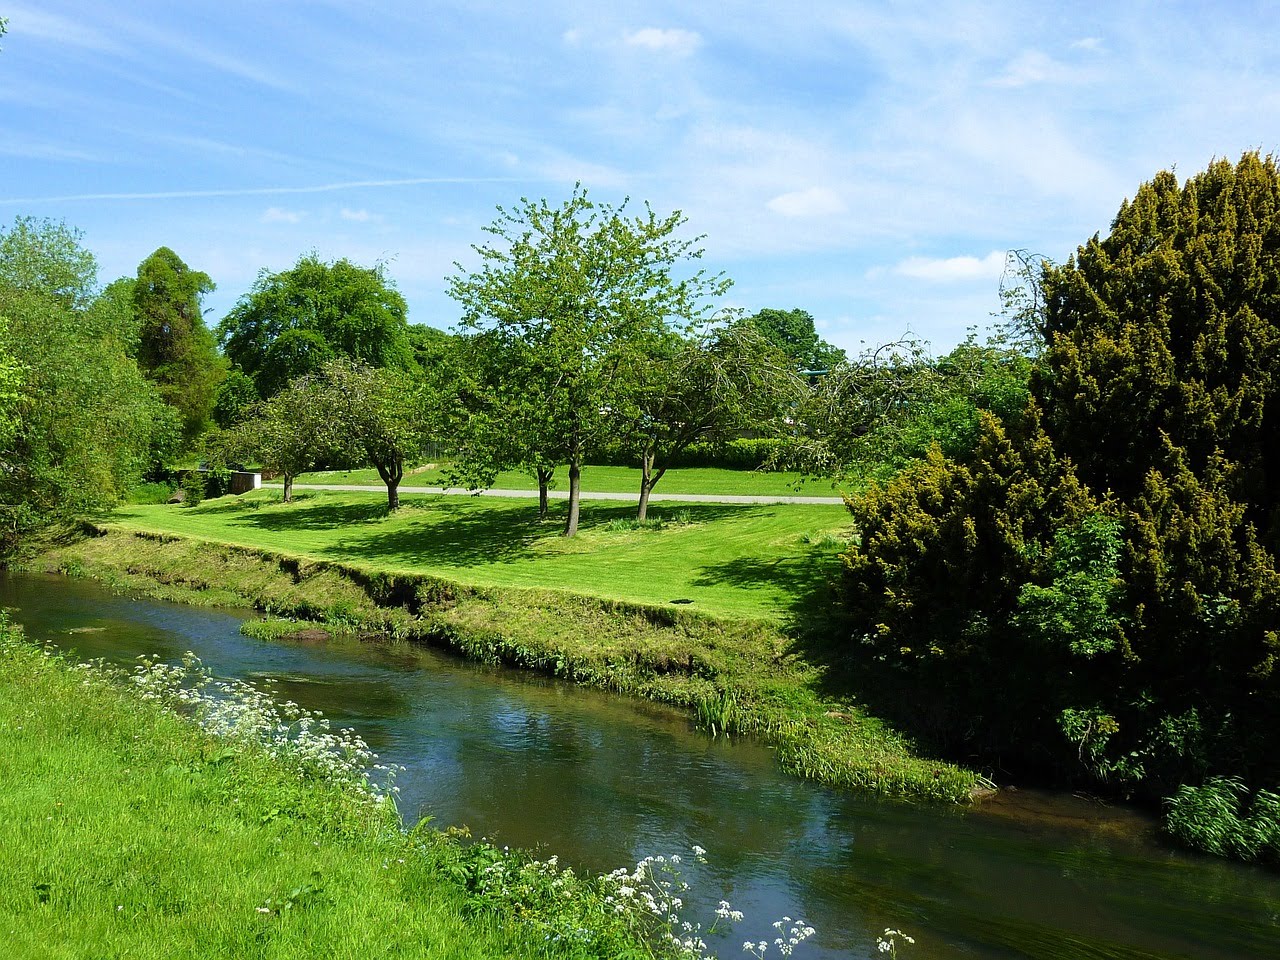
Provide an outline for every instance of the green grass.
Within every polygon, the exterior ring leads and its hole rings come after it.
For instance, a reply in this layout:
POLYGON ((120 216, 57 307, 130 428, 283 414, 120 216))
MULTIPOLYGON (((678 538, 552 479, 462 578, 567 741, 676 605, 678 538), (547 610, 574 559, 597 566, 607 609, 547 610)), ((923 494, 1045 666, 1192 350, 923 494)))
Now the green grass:
POLYGON ((194 726, 89 669, 73 668, 5 632, 0 642, 0 938, 6 960, 108 957, 380 958, 385 957, 480 958, 553 955, 541 939, 501 914, 468 916, 465 891, 426 857, 413 855, 412 841, 387 817, 324 781, 300 782, 296 773, 259 750, 243 747, 232 752, 194 726))
POLYGON ((194 508, 140 504, 119 509, 111 523, 124 529, 163 532, 311 559, 355 564, 367 570, 426 574, 468 585, 562 590, 613 600, 682 608, 723 617, 762 618, 780 622, 796 615, 835 570, 838 543, 851 532, 847 511, 839 505, 728 506, 655 504, 650 517, 677 520, 643 529, 625 529, 634 509, 624 504, 584 503, 580 534, 571 540, 558 536, 564 504, 557 504, 550 522, 538 523, 533 501, 422 495, 406 498, 400 511, 388 518, 382 498, 371 494, 314 493, 285 505, 269 491, 240 498, 207 501, 194 508))
MULTIPOLYGON (((655 494, 737 495, 774 496, 839 496, 829 483, 818 481, 805 482, 802 474, 790 472, 773 472, 707 468, 669 469, 654 490, 655 494)), ((638 494, 640 482, 639 468, 589 465, 583 468, 582 489, 589 492, 638 494)), ((384 486, 375 469, 361 469, 348 471, 321 471, 301 475, 296 482, 305 483, 384 486)), ((493 485, 494 489, 537 490, 536 479, 523 471, 507 471, 500 474, 493 485)), ((445 482, 442 469, 437 467, 406 474, 402 486, 441 486, 445 482)), ((554 489, 567 490, 567 469, 562 467, 557 471, 554 489)))
MULTIPOLYGON (((720 732, 753 734, 774 745, 780 765, 801 777, 884 795, 959 802, 968 798, 977 781, 973 773, 920 755, 911 743, 860 708, 846 680, 822 665, 833 657, 820 632, 785 626, 776 619, 718 618, 690 610, 691 605, 631 603, 574 592, 504 586, 466 586, 449 577, 379 572, 367 560, 301 559, 262 547, 243 547, 172 534, 173 525, 217 516, 213 504, 192 510, 169 510, 149 531, 135 510, 126 529, 98 525, 95 536, 65 537, 47 544, 25 567, 97 578, 117 590, 206 605, 242 605, 296 621, 298 629, 374 630, 400 639, 446 646, 474 659, 523 667, 612 691, 680 706, 720 732)), ((280 508, 260 499, 257 511, 295 521, 309 509, 361 506, 361 516, 340 513, 329 520, 352 523, 370 551, 377 541, 380 521, 368 494, 363 500, 335 495, 280 508)), ((811 546, 793 530, 785 536, 789 549, 815 550, 821 564, 832 563, 832 546, 811 546)), ((820 596, 792 595, 797 617, 824 610, 820 596)), ((677 525, 659 530, 626 531, 622 539, 661 537, 682 532, 677 525)), ((760 579, 760 571, 748 553, 737 574, 760 579)), ((226 507, 230 517, 256 512, 250 502, 226 507)), ((505 506, 497 501, 460 501, 481 510, 505 506)), ((683 561, 677 549, 665 556, 677 572, 683 561)), ((274 636, 289 628, 276 622, 263 630, 274 636)), ((745 517, 770 512, 738 507, 745 517)), ((554 551, 564 542, 546 534, 554 551)), ((820 591, 821 576, 806 582, 820 591)), ((589 539, 577 545, 590 551, 589 539)))

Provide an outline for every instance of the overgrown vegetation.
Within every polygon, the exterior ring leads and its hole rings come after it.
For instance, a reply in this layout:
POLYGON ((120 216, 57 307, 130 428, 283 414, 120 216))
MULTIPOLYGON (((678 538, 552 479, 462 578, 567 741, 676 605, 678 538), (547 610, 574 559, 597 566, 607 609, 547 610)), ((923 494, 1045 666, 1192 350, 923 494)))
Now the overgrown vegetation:
POLYGON ((1275 560, 1280 546, 1280 448, 1273 439, 1280 408, 1280 173, 1274 158, 1247 154, 1236 165, 1222 160, 1183 184, 1162 173, 1119 210, 1109 236, 1091 240, 1065 265, 1043 269, 1045 351, 1031 378, 1032 400, 1015 416, 982 415, 973 451, 946 456, 940 449, 853 505, 862 541, 846 555, 847 656, 876 664, 928 701, 928 730, 942 743, 1060 778, 1103 780, 1122 792, 1158 798, 1179 791, 1169 810, 1174 835, 1220 853, 1267 848, 1237 836, 1265 834, 1272 787, 1280 780, 1275 734, 1280 713, 1280 577, 1275 560), (1227 811, 1250 792, 1252 809, 1238 831, 1227 811))

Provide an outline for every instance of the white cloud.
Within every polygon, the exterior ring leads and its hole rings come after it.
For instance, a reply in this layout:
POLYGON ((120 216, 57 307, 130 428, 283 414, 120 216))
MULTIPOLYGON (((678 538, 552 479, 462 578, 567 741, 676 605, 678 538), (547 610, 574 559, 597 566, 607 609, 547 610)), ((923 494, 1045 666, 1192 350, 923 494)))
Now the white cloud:
POLYGON ((1097 37, 1085 37, 1071 43, 1070 47, 1073 49, 1086 51, 1092 53, 1105 53, 1106 49, 1101 38, 1097 37))
POLYGON ((824 187, 812 187, 804 190, 789 192, 774 197, 767 202, 766 206, 772 211, 783 216, 793 218, 809 218, 830 216, 845 212, 846 207, 843 201, 835 191, 824 187))
POLYGON ((561 38, 566 45, 573 46, 578 46, 581 42, 583 38, 583 30, 576 28, 563 31, 561 38))
POLYGON ((999 277, 1004 270, 1006 255, 1004 251, 993 251, 981 259, 973 256, 961 256, 946 258, 911 257, 894 266, 894 272, 900 275, 935 283, 944 283, 994 279, 999 277))
POLYGON ((344 220, 363 223, 379 220, 381 218, 365 209, 352 209, 344 207, 340 210, 340 217, 344 220))
POLYGON ((266 208, 260 218, 260 222, 265 223, 285 223, 296 224, 303 220, 304 214, 279 207, 273 207, 266 208))
POLYGON ((990 81, 990 86, 1002 88, 1019 88, 1042 83, 1056 83, 1073 79, 1074 73, 1071 69, 1039 50, 1028 50, 1021 53, 1010 62, 1003 73, 990 81))
POLYGON ((655 51, 667 52, 679 56, 687 56, 695 52, 703 42, 701 37, 697 32, 676 28, 663 29, 650 27, 637 30, 627 35, 625 39, 628 45, 655 51))

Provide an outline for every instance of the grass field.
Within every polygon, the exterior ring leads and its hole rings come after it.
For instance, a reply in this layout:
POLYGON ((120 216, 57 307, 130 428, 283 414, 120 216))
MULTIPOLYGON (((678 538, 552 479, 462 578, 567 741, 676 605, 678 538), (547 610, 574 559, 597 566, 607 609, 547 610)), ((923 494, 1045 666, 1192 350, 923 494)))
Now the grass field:
POLYGON ((341 958, 409 957, 466 958, 569 955, 501 911, 469 915, 464 886, 421 854, 393 818, 358 803, 334 784, 308 778, 261 750, 214 740, 183 719, 87 669, 70 667, 0 629, 0 850, 0 938, 6 960, 95 957, 168 958, 176 957, 341 958))
MULTIPOLYGON (((829 483, 821 481, 804 482, 803 474, 788 472, 772 472, 707 468, 669 469, 653 492, 659 494, 791 496, 839 496, 829 483)), ((582 490, 592 492, 638 494, 640 482, 639 468, 587 465, 582 471, 582 490)), ((315 483, 384 486, 376 471, 370 468, 350 471, 321 471, 304 474, 297 478, 298 483, 315 483)), ((500 474, 493 485, 494 489, 537 490, 536 479, 523 471, 507 471, 500 474)), ((433 467, 406 474, 402 486, 441 486, 445 482, 442 468, 433 467)), ((555 489, 567 489, 567 469, 557 470, 555 489)))
POLYGON ((536 522, 536 501, 422 495, 406 497, 402 509, 388 518, 382 498, 372 493, 309 493, 283 505, 273 491, 205 502, 193 508, 143 504, 120 509, 111 523, 125 529, 165 532, 300 557, 352 563, 368 570, 425 573, 468 585, 563 590, 610 599, 682 608, 720 616, 783 621, 795 613, 837 568, 837 550, 850 532, 848 513, 842 506, 814 505, 738 506, 660 504, 651 509, 652 528, 629 528, 634 509, 626 504, 584 503, 580 535, 570 540, 559 536, 563 504, 557 504, 548 523, 536 522))

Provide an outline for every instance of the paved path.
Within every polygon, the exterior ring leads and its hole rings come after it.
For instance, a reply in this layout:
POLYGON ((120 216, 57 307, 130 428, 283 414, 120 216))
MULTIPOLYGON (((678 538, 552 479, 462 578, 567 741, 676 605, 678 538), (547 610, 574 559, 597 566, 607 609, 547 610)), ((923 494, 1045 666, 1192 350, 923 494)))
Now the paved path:
MULTIPOLYGON (((650 502, 714 503, 719 504, 806 504, 839 505, 844 503, 841 497, 831 497, 732 495, 720 495, 659 493, 650 495, 650 502)), ((401 494, 427 494, 472 495, 527 499, 536 499, 539 493, 535 490, 486 489, 476 494, 461 488, 402 486, 398 487, 401 494)), ((352 492, 385 492, 385 487, 368 485, 330 484, 308 484, 294 483, 294 491, 318 490, 352 492)), ((581 500, 637 502, 639 493, 613 493, 584 491, 580 493, 581 500)), ((568 500, 568 492, 563 490, 550 490, 550 499, 568 500)), ((284 489, 282 484, 264 483, 262 487, 268 489, 284 489)))

